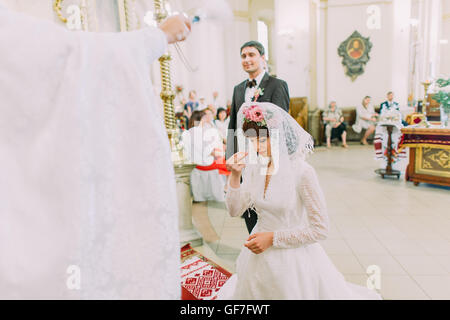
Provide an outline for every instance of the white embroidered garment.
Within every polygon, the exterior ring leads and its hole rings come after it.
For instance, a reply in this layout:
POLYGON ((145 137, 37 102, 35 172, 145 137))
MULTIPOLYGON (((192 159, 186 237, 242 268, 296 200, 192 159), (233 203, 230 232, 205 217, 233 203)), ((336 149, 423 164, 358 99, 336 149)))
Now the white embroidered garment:
MULTIPOLYGON (((214 149, 219 149, 223 148, 223 143, 217 128, 215 126, 210 127, 197 126, 183 132, 182 137, 182 143, 185 154, 191 162, 201 166, 209 166, 213 164, 214 158, 213 154, 214 149)), ((205 201, 213 201, 224 202, 224 194, 225 180, 219 173, 218 169, 210 170, 201 170, 195 167, 190 174, 191 181, 190 185, 192 194, 194 201, 202 202, 205 201)))
MULTIPOLYGON (((378 160, 381 169, 385 169, 388 163, 388 148, 389 134, 386 125, 393 125, 391 137, 392 141, 391 164, 393 169, 396 170, 403 171, 404 163, 408 158, 407 149, 405 148, 399 152, 399 146, 403 135, 401 131, 403 127, 401 120, 400 112, 395 111, 391 113, 397 114, 398 120, 394 121, 389 120, 387 121, 382 118, 376 127, 374 139, 375 159, 378 160)), ((383 116, 384 116, 390 113, 385 112, 383 116)))
POLYGON ((167 44, 164 33, 160 29, 152 28, 121 34, 72 32, 48 22, 10 11, 0 5, 0 177, 0 298, 77 299, 180 299, 178 215, 175 182, 168 141, 160 114, 156 107, 149 71, 151 62, 165 52, 167 44))
MULTIPOLYGON (((319 242, 327 237, 329 224, 325 200, 314 169, 304 160, 311 147, 311 138, 284 110, 268 103, 257 103, 264 111, 264 118, 268 124, 270 140, 276 171, 271 178, 264 198, 266 164, 261 161, 253 163, 250 156, 254 151, 249 151, 249 159, 243 175, 243 182, 239 188, 232 188, 229 184, 226 199, 227 207, 231 216, 240 216, 246 208, 253 207, 258 215, 258 220, 252 234, 259 232, 274 232, 273 246, 260 254, 254 254, 244 246, 236 262, 236 272, 219 293, 219 298, 236 300, 245 299, 381 299, 376 292, 347 282, 328 257, 319 242)), ((245 104, 239 112, 245 108, 245 104)))

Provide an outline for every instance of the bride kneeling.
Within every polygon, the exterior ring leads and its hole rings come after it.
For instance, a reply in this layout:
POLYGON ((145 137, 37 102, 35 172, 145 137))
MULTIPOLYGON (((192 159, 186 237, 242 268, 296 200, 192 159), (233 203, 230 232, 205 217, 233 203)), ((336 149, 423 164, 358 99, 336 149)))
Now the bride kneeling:
POLYGON ((252 208, 257 212, 258 221, 245 244, 236 262, 236 274, 232 276, 219 292, 219 299, 381 299, 378 293, 367 288, 348 283, 332 263, 318 241, 327 238, 329 223, 324 197, 314 169, 304 160, 313 149, 313 140, 287 112, 270 103, 247 103, 240 108, 237 118, 237 128, 242 129, 243 135, 239 149, 227 162, 232 172, 228 182, 226 202, 230 216, 240 216, 248 208, 252 208))

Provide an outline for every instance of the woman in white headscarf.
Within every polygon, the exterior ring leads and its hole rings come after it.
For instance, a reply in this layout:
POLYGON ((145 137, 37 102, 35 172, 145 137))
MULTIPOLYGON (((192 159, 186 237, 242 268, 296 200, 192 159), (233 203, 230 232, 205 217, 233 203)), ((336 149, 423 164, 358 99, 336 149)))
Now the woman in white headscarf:
POLYGON ((366 288, 346 282, 343 276, 333 264, 318 241, 323 240, 328 236, 329 224, 325 200, 314 169, 304 160, 308 153, 312 152, 313 142, 311 136, 302 129, 290 115, 280 108, 270 103, 252 103, 241 106, 238 115, 238 126, 244 133, 240 137, 239 151, 226 161, 232 169, 226 197, 226 204, 231 216, 238 216, 251 206, 258 213, 258 222, 246 242, 237 260, 236 273, 220 291, 219 298, 227 299, 381 299, 378 294, 366 288), (243 184, 239 182, 243 173, 243 184))

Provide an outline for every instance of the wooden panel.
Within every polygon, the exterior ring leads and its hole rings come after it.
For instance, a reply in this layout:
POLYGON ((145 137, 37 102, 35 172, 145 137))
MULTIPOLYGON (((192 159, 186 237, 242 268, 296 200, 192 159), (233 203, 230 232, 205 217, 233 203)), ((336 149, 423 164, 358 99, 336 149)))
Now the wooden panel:
POLYGON ((290 113, 293 118, 299 123, 301 127, 307 131, 308 131, 308 108, 307 97, 296 97, 290 99, 290 113))
POLYGON ((413 128, 407 127, 401 129, 401 132, 405 134, 409 134, 436 135, 450 135, 450 129, 438 128, 413 128))
MULTIPOLYGON (((418 168, 417 164, 421 162, 421 158, 423 157, 423 152, 422 148, 410 148, 409 164, 406 170, 406 180, 414 182, 415 186, 422 182, 423 183, 435 184, 445 186, 450 186, 450 178, 446 176, 445 171, 442 175, 432 174, 426 174, 422 168, 418 168)), ((448 149, 446 152, 449 153, 448 149)))
POLYGON ((406 172, 406 180, 414 182, 416 186, 421 182, 446 186, 450 186, 450 149, 446 137, 450 137, 450 130, 438 128, 412 128, 408 127, 402 129, 404 146, 409 147, 410 152, 409 159, 409 163, 406 172))

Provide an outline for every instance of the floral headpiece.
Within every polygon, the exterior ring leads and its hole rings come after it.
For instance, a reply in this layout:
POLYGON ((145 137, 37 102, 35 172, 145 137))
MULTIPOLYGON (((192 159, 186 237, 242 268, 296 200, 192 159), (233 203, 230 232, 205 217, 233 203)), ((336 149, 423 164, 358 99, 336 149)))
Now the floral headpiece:
POLYGON ((237 119, 237 127, 243 129, 243 123, 254 122, 259 126, 266 126, 270 133, 270 136, 276 139, 282 138, 278 141, 284 141, 287 148, 287 154, 290 156, 299 155, 304 159, 307 154, 311 153, 314 147, 314 142, 312 138, 297 122, 291 115, 275 104, 267 102, 247 102, 242 105, 238 112, 237 119))
POLYGON ((243 111, 244 119, 245 122, 254 122, 259 126, 267 126, 267 123, 264 117, 262 109, 259 106, 255 105, 251 105, 253 106, 246 107, 243 111))
POLYGON ((251 105, 249 106, 244 106, 242 112, 244 117, 243 118, 244 122, 255 122, 258 126, 263 127, 268 127, 269 129, 276 126, 278 122, 276 120, 272 111, 262 107, 258 105, 251 105))

